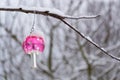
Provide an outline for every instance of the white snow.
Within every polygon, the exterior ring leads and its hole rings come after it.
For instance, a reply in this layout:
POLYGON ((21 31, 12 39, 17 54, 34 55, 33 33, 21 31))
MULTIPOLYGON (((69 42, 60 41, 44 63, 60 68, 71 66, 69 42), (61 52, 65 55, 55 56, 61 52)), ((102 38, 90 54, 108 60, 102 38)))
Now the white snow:
POLYGON ((106 51, 105 48, 100 48, 104 51, 106 51))
POLYGON ((88 36, 85 37, 90 41, 93 42, 92 39, 88 36))

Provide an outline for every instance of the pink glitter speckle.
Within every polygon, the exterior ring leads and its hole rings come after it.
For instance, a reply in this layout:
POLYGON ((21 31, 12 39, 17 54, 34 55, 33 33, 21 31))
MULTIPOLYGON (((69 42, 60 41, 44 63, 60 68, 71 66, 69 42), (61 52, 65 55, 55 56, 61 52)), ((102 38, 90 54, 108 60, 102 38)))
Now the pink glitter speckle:
POLYGON ((27 54, 33 51, 36 51, 43 52, 45 46, 44 43, 44 39, 42 37, 33 35, 29 35, 31 36, 27 36, 25 40, 26 41, 24 41, 22 46, 26 54, 27 52, 27 54))

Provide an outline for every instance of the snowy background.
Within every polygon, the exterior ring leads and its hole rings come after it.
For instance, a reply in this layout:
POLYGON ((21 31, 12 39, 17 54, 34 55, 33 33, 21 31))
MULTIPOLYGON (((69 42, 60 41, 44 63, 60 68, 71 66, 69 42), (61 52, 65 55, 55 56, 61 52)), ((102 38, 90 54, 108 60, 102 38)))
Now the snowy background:
MULTIPOLYGON (((38 68, 36 69, 32 69, 31 66, 30 56, 25 54, 23 50, 21 45, 26 36, 29 35, 32 25, 34 15, 32 14, 27 14, 19 12, 12 12, 0 11, 0 80, 120 80, 120 62, 116 61, 102 53, 102 52, 95 47, 79 36, 72 30, 60 21, 54 18, 47 16, 40 15, 36 15, 35 26, 36 26, 36 30, 40 32, 44 36, 45 40, 45 49, 43 53, 38 56, 37 57, 37 62, 38 68)), ((111 54, 117 57, 120 57, 120 5, 120 1, 118 0, 0 0, 0 7, 9 6, 7 7, 12 6, 16 7, 20 6, 25 7, 35 7, 39 9, 39 7, 55 9, 57 9, 68 15, 73 16, 89 16, 96 15, 100 14, 101 16, 98 18, 94 19, 70 20, 66 20, 70 23, 75 26, 78 30, 86 35, 91 37, 93 41, 100 45, 100 46, 104 48, 111 54)))

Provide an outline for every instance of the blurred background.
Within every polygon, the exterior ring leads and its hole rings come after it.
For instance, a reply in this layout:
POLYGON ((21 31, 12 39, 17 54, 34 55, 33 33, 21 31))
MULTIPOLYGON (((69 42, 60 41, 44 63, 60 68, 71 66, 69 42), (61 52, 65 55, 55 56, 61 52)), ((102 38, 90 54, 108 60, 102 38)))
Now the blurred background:
MULTIPOLYGON (((27 14, 19 12, 12 12, 0 11, 0 80, 120 80, 120 62, 117 61, 104 54, 94 46, 93 45, 89 43, 68 27, 60 21, 54 18, 47 16, 40 15, 36 15, 35 25, 37 30, 42 33, 45 40, 45 49, 43 53, 38 55, 37 58, 37 64, 38 68, 36 69, 32 69, 31 66, 31 60, 29 55, 24 54, 24 52, 21 45, 27 35, 29 35, 32 26, 34 14, 27 14)), ((67 20, 71 25, 75 26, 78 30, 86 35, 91 37, 91 39, 102 47, 106 49, 109 54, 111 54, 117 57, 120 57, 120 25, 120 1, 118 0, 0 0, 0 5, 1 7, 10 6, 19 7, 17 6, 33 7, 37 7, 39 10, 39 7, 51 8, 55 8, 62 11, 64 13, 68 15, 75 16, 81 16, 102 15, 98 18, 94 19, 68 20, 67 20)))

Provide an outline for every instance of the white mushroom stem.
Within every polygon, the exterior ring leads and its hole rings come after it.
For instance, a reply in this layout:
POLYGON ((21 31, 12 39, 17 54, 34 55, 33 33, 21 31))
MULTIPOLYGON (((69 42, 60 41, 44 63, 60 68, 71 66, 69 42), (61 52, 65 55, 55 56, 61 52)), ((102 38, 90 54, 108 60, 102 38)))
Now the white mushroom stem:
POLYGON ((36 58, 36 54, 37 56, 36 52, 32 52, 34 53, 31 53, 31 57, 32 59, 31 61, 34 69, 35 68, 37 67, 36 58))

